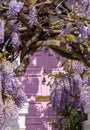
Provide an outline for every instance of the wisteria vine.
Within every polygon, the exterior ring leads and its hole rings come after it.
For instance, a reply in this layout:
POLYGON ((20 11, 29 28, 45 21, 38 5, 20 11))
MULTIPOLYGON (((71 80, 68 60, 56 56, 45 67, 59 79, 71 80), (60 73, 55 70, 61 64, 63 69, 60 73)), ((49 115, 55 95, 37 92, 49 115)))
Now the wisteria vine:
POLYGON ((11 63, 8 61, 4 59, 1 61, 0 62, 0 116, 1 114, 0 119, 0 130, 4 129, 5 126, 4 126, 7 120, 18 120, 18 112, 19 110, 24 104, 27 100, 27 98, 25 94, 22 89, 22 85, 20 80, 19 82, 19 80, 16 76, 16 75, 13 70, 13 66, 12 63, 11 63))
POLYGON ((30 56, 24 56, 29 54, 28 53, 31 55, 38 50, 38 49, 44 47, 42 46, 47 46, 56 52, 60 55, 67 58, 77 60, 84 61, 85 65, 90 66, 89 51, 90 36, 89 13, 90 4, 89 0, 67 0, 69 1, 63 0, 55 0, 57 1, 49 0, 44 1, 40 0, 39 1, 35 0, 35 1, 30 0, 22 1, 24 0, 19 1, 15 0, 11 0, 4 2, 2 0, 0 8, 0 13, 3 14, 0 18, 0 47, 0 51, 3 52, 4 50, 9 51, 7 58, 9 60, 15 60, 21 50, 21 62, 22 62, 16 71, 17 75, 22 75, 25 71, 28 64, 30 60, 30 56), (64 45, 63 44, 59 44, 59 42, 64 43, 64 45), (62 46, 64 46, 65 49, 64 50, 62 46), (30 42, 30 39, 34 39, 32 40, 30 42), (52 43, 52 39, 53 41, 54 39, 53 44, 52 43), (58 42, 58 44, 55 43, 58 42), (77 52, 80 51, 80 53, 77 52), (16 54, 17 51, 17 56, 16 54))
MULTIPOLYGON (((84 105, 90 102, 89 90, 90 80, 90 76, 89 78, 90 72, 89 68, 90 66, 90 21, 90 0, 19 0, 2 0, 0 4, 0 87, 0 100, 1 104, 0 111, 2 116, 0 120, 1 128, 3 125, 5 120, 12 118, 16 118, 15 114, 19 107, 21 107, 25 99, 24 96, 25 96, 21 89, 21 85, 16 76, 20 76, 24 74, 29 63, 30 63, 31 57, 35 52, 40 50, 43 48, 44 52, 48 48, 50 48, 50 53, 52 53, 52 50, 57 53, 61 56, 66 58, 70 60, 74 60, 74 65, 71 65, 71 63, 66 61, 62 64, 66 67, 66 72, 60 73, 61 77, 54 79, 52 86, 53 90, 51 94, 51 99, 54 109, 57 113, 62 111, 71 101, 73 106, 76 110, 80 109, 83 114, 84 105), (12 67, 12 62, 19 56, 20 54, 20 64, 14 71, 12 67), (67 71, 68 69, 73 71, 73 74, 71 71, 67 71), (81 65, 83 61, 84 65, 81 65)), ((61 59, 57 58, 61 61, 61 59)), ((55 75, 56 77, 59 75, 55 75)))
MULTIPOLYGON (((57 126, 56 128, 63 130, 73 129, 76 130, 81 130, 82 125, 80 124, 79 123, 87 119, 85 114, 84 111, 85 105, 86 107, 89 103, 90 105, 90 75, 86 74, 83 73, 83 72, 88 70, 88 68, 85 68, 82 63, 78 61, 74 62, 70 61, 67 61, 67 66, 65 63, 63 66, 61 65, 59 69, 55 72, 53 71, 48 73, 48 76, 46 73, 46 84, 49 88, 50 86, 51 95, 50 93, 50 98, 53 109, 54 113, 55 112, 59 119, 58 118, 57 122, 53 122, 54 127, 55 129, 55 125, 57 126), (72 112, 73 113, 76 114, 76 117, 73 118, 78 118, 77 119, 73 119, 73 127, 70 126, 72 126, 72 122, 70 125, 70 121, 69 118, 71 117, 72 120, 73 116, 72 112), (77 123, 75 127, 75 121, 78 121, 78 125, 77 123), (69 110, 70 108, 70 112, 68 112, 69 110), (71 68, 68 68, 69 67, 71 68), (63 125, 60 125, 61 124, 63 125)), ((63 62, 61 62, 62 63, 63 65, 63 62)), ((66 61, 65 62, 66 64, 66 61)))

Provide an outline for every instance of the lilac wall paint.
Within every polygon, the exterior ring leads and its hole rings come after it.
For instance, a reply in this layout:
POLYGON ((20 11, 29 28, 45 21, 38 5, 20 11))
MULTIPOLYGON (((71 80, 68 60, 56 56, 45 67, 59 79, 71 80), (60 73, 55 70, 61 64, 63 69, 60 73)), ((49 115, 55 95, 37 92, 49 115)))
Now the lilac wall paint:
POLYGON ((54 130, 51 126, 49 122, 50 120, 50 118, 55 118, 55 116, 53 112, 52 113, 52 108, 50 102, 36 102, 35 99, 37 95, 42 95, 46 96, 50 94, 49 88, 47 87, 42 83, 43 79, 43 72, 44 68, 46 70, 57 70, 58 62, 57 58, 52 55, 48 55, 48 53, 45 53, 42 51, 39 52, 34 54, 34 57, 33 55, 32 60, 28 67, 26 72, 23 78, 23 83, 25 91, 28 97, 29 99, 30 97, 30 104, 28 112, 28 115, 26 117, 26 130, 54 130))

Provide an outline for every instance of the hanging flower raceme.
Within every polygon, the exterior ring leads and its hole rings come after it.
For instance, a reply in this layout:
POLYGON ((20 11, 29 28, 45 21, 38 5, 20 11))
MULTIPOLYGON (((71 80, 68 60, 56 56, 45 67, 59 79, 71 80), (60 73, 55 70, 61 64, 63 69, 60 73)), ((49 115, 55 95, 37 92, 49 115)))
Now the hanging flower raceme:
POLYGON ((90 13, 90 1, 88 0, 67 0, 72 4, 78 3, 79 4, 81 9, 83 13, 88 14, 90 13))
POLYGON ((85 68, 85 67, 81 61, 77 62, 79 61, 72 61, 72 68, 71 69, 75 70, 80 74, 82 74, 85 68))
POLYGON ((85 26, 83 22, 78 22, 77 25, 77 27, 80 33, 82 38, 84 39, 85 37, 87 40, 88 36, 90 36, 89 31, 90 29, 86 26, 85 26))
POLYGON ((21 87, 22 85, 18 78, 16 76, 13 70, 13 66, 9 61, 3 60, 2 60, 0 64, 0 115, 3 115, 1 116, 0 117, 0 130, 2 130, 3 127, 6 121, 10 119, 13 119, 17 120, 18 118, 18 109, 22 107, 24 103, 27 99, 27 98, 21 87))
POLYGON ((82 67, 79 71, 79 66, 76 66, 76 64, 81 65, 81 61, 79 64, 78 61, 75 61, 75 63, 72 63, 72 67, 71 68, 73 72, 69 74, 67 73, 58 73, 57 71, 56 76, 54 72, 54 76, 52 71, 52 74, 48 77, 52 79, 53 79, 53 84, 50 80, 49 83, 49 84, 51 88, 51 93, 50 98, 51 96, 51 101, 53 108, 53 110, 57 113, 62 113, 63 109, 64 111, 65 109, 69 104, 70 102, 72 105, 73 109, 77 110, 75 111, 81 110, 82 114, 84 111, 84 106, 90 103, 90 90, 89 92, 90 86, 89 88, 90 84, 90 81, 88 77, 89 76, 82 77, 82 75, 86 68, 82 65, 82 67))
POLYGON ((29 11, 29 22, 28 22, 30 26, 31 27, 32 27, 35 21, 36 13, 36 7, 34 6, 30 8, 29 11))
POLYGON ((17 2, 17 0, 11 0, 9 4, 9 14, 11 18, 16 19, 17 18, 19 13, 23 7, 24 5, 24 3, 22 2, 17 2))
POLYGON ((61 123, 63 121, 58 119, 54 122, 52 122, 52 125, 56 125, 57 126, 53 128, 57 128, 63 130, 67 130, 65 129, 70 128, 75 129, 78 125, 78 129, 80 126, 80 130, 81 130, 82 126, 82 122, 86 115, 84 113, 84 109, 85 105, 90 104, 90 84, 87 83, 89 82, 83 82, 84 77, 83 79, 80 74, 76 71, 77 72, 67 75, 63 75, 62 79, 61 77, 61 73, 58 77, 58 71, 55 77, 57 78, 54 78, 52 77, 53 75, 50 77, 54 79, 52 84, 50 80, 49 84, 51 88, 51 92, 50 96, 51 102, 53 109, 57 116, 64 117, 65 120, 64 125, 62 123, 62 129, 60 125, 61 123), (77 122, 80 122, 80 124, 77 124, 77 122), (72 124, 72 120, 73 122, 73 127, 72 124), (59 124, 58 122, 59 120, 59 124))
POLYGON ((12 47, 16 50, 20 49, 19 48, 20 42, 21 44, 20 39, 20 34, 17 26, 15 25, 12 26, 11 39, 12 47))
POLYGON ((81 6, 81 7, 86 13, 90 13, 90 1, 88 0, 78 0, 81 2, 79 2, 81 6))
MULTIPOLYGON (((53 106, 54 111, 57 113, 59 113, 63 110, 64 110, 67 105, 68 105, 69 101, 69 93, 65 87, 64 86, 62 80, 60 83, 56 83, 56 86, 51 93, 51 97, 50 95, 51 99, 51 102, 53 106)), ((55 85, 55 84, 54 83, 54 85, 55 85)))
POLYGON ((0 19, 0 44, 4 43, 4 21, 0 19))

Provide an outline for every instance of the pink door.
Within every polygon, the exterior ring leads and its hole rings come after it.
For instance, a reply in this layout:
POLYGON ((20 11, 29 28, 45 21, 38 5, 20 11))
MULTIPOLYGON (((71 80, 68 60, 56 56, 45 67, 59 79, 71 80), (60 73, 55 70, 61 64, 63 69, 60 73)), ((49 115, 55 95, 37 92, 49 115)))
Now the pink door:
POLYGON ((23 78, 23 82, 26 94, 27 94, 28 98, 30 98, 30 104, 28 112, 28 115, 26 117, 26 130, 55 130, 51 127, 50 123, 50 119, 55 117, 54 113, 52 112, 52 108, 50 103, 48 99, 45 98, 49 96, 50 93, 49 88, 50 87, 46 87, 45 84, 42 83, 43 79, 43 70, 55 70, 57 68, 58 62, 57 58, 52 55, 48 55, 48 53, 43 53, 43 51, 41 51, 37 53, 32 57, 32 61, 28 67, 26 72, 23 78), (43 100, 42 101, 40 97, 44 96, 43 100), (39 100, 38 98, 39 96, 39 100))

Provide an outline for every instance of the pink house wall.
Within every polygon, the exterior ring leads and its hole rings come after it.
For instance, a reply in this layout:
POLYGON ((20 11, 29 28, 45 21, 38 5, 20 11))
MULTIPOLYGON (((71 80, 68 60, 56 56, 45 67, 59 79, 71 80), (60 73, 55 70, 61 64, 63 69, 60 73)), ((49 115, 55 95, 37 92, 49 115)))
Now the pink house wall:
POLYGON ((51 94, 50 93, 49 87, 46 87, 44 83, 43 85, 43 70, 57 70, 58 62, 57 58, 52 55, 48 55, 48 53, 45 53, 42 51, 39 52, 34 54, 34 57, 33 55, 32 60, 28 67, 26 72, 23 78, 23 83, 26 94, 30 100, 30 104, 28 112, 28 115, 26 117, 26 130, 55 130, 51 127, 50 123, 50 119, 55 117, 54 113, 53 113, 51 105, 49 101, 47 102, 39 102, 35 101, 37 95, 42 95, 46 96, 51 94))

